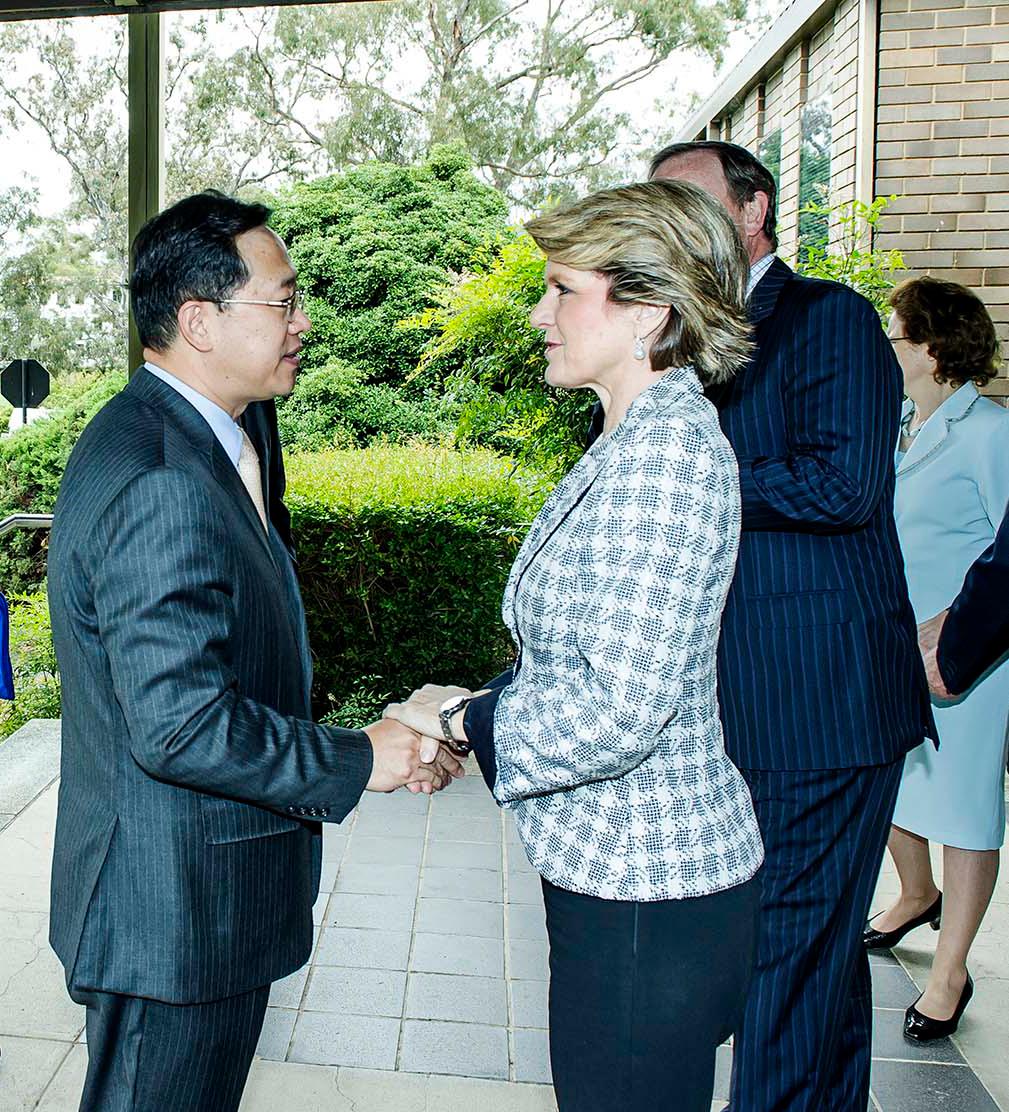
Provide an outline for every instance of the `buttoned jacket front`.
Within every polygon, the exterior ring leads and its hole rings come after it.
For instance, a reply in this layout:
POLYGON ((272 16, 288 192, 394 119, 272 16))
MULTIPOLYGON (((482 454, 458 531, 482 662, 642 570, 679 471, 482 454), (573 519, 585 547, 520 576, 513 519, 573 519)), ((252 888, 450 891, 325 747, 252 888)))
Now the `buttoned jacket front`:
POLYGON ((494 716, 498 801, 514 808, 520 835, 531 862, 551 883, 604 898, 644 901, 687 897, 721 890, 752 877, 763 855, 746 785, 725 755, 716 692, 716 649, 722 608, 733 572, 740 529, 739 489, 734 457, 692 369, 668 372, 637 398, 613 434, 596 441, 548 499, 521 548, 506 586, 502 612, 520 653, 513 680, 499 698, 494 716))

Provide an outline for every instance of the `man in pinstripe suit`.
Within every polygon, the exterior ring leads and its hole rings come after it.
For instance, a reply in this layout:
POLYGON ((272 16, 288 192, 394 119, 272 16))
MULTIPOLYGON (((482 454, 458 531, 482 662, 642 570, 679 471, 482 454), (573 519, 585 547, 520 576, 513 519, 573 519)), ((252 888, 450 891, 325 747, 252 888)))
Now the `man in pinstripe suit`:
POLYGON ((307 318, 298 306, 294 271, 281 241, 265 227, 268 210, 209 192, 180 202, 148 223, 135 242, 131 297, 147 363, 88 426, 69 459, 57 505, 49 555, 50 609, 63 686, 63 757, 52 876, 51 942, 65 967, 70 994, 86 1006, 89 1066, 80 1108, 97 1112, 224 1112, 237 1108, 263 1020, 271 982, 294 971, 309 957, 321 864, 321 820, 341 822, 365 789, 388 791, 409 782, 438 788, 455 765, 391 719, 354 732, 310 722, 310 661, 303 614, 278 487, 283 478, 272 408, 255 404, 292 390, 307 318), (251 405, 248 431, 237 423, 251 405))
POLYGON ((735 579, 724 613, 719 653, 719 690, 728 754, 740 768, 751 789, 767 853, 762 878, 762 920, 756 969, 743 1025, 735 1040, 731 1104, 732 1112, 865 1112, 868 1100, 871 1028, 871 985, 861 935, 884 847, 905 753, 935 732, 893 518, 893 451, 900 410, 901 374, 872 305, 839 284, 800 278, 775 256, 775 181, 751 153, 730 144, 704 142, 667 147, 653 159, 652 176, 693 181, 719 198, 732 214, 751 259, 750 316, 755 328, 756 354, 749 365, 712 398, 739 461, 743 531, 735 579))

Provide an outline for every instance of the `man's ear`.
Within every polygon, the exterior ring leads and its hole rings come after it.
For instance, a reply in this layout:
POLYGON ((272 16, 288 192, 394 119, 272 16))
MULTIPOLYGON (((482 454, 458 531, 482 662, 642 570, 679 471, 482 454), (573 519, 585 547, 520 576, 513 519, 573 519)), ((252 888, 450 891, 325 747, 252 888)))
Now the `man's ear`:
POLYGON ((177 315, 178 329, 181 338, 193 348, 202 353, 212 351, 214 344, 206 312, 217 308, 208 302, 191 300, 184 303, 180 308, 177 315))
POLYGON ((742 205, 745 237, 749 239, 761 233, 764 227, 769 201, 767 194, 759 190, 754 192, 754 197, 742 205))

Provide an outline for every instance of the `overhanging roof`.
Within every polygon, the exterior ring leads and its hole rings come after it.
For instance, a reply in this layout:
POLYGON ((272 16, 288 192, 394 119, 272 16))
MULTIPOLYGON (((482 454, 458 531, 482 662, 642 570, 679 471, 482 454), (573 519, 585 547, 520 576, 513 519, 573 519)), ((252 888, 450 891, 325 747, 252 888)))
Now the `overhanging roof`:
POLYGON ((0 21, 86 16, 135 14, 206 9, 224 9, 246 7, 290 6, 295 4, 347 2, 351 0, 76 0, 0 0, 0 21))

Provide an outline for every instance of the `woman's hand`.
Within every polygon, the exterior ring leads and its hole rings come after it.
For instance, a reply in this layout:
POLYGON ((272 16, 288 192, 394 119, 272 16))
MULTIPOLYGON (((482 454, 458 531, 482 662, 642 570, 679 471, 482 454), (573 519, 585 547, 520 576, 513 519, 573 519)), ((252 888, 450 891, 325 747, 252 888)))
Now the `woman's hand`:
MULTIPOLYGON (((421 750, 422 763, 434 763, 446 777, 462 778, 465 774, 462 764, 442 743, 442 732, 438 715, 440 706, 452 696, 472 694, 469 689, 451 685, 428 684, 413 692, 407 701, 400 703, 391 703, 384 710, 383 717, 396 720, 422 735, 421 750)), ((432 786, 425 782, 416 782, 406 786, 414 794, 420 792, 431 794, 432 786)))

